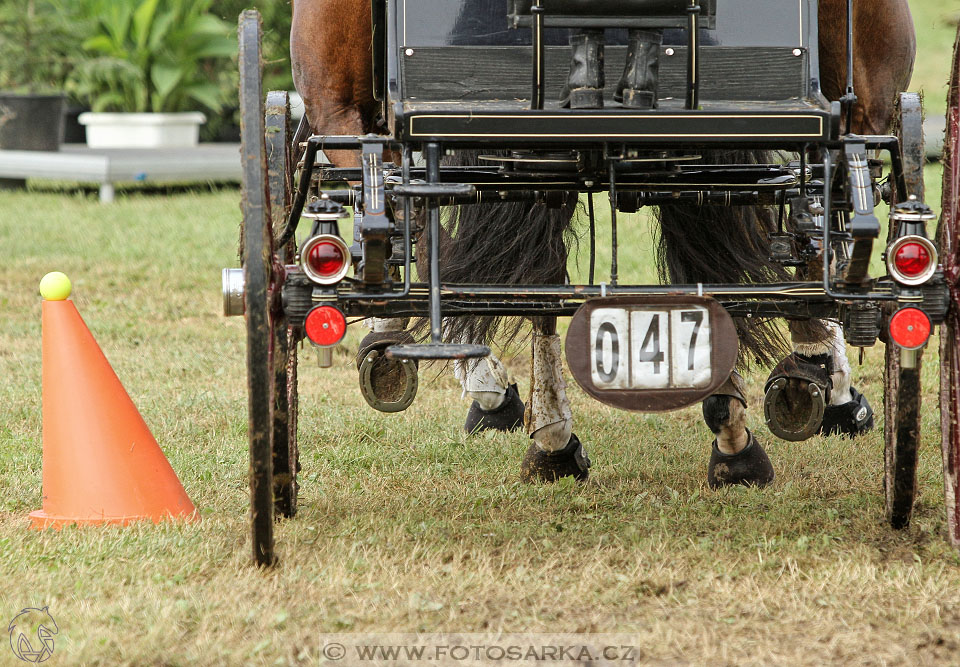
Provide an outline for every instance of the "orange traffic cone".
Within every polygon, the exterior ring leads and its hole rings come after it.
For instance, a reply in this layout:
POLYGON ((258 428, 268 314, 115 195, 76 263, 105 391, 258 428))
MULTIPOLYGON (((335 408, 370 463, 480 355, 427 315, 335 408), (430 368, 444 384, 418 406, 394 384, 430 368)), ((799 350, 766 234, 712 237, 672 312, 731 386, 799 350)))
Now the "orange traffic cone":
POLYGON ((42 303, 43 509, 30 514, 33 528, 61 527, 70 524, 126 523, 146 519, 156 522, 173 517, 198 518, 195 508, 141 416, 71 301, 67 300, 71 287, 67 277, 59 273, 47 274, 41 284, 42 303))

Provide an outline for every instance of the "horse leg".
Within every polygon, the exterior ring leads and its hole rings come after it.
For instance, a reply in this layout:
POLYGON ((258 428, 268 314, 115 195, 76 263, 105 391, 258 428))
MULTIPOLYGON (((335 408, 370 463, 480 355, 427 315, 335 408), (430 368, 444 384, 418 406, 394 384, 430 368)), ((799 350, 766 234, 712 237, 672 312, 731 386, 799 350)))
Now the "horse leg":
POLYGON ((532 346, 531 392, 526 411, 527 429, 532 441, 521 464, 521 479, 526 482, 542 481, 553 482, 562 477, 572 476, 579 481, 587 480, 590 463, 586 450, 572 431, 572 415, 562 371, 561 343, 556 331, 556 317, 543 317, 535 319, 532 346))
POLYGON ((772 482, 775 476, 772 464, 759 442, 750 430, 746 428, 746 402, 742 377, 735 370, 725 383, 712 395, 705 400, 702 405, 704 420, 716 437, 712 444, 711 458, 708 467, 708 485, 714 489, 729 485, 754 485, 762 487, 772 482))
POLYGON ((460 382, 463 389, 463 397, 472 399, 472 403, 463 429, 469 434, 484 430, 511 431, 517 430, 523 423, 524 415, 524 403, 520 398, 516 383, 510 383, 507 371, 501 362, 495 355, 491 354, 487 358, 456 361, 454 368, 455 375, 460 382))
MULTIPOLYGON (((791 412, 797 413, 800 420, 809 415, 813 401, 811 383, 817 385, 823 404, 819 423, 812 425, 816 432, 825 435, 837 434, 855 436, 874 428, 873 411, 866 398, 852 386, 850 365, 846 353, 846 347, 841 328, 834 323, 825 323, 825 332, 815 333, 820 328, 814 329, 802 322, 790 322, 794 352, 773 370, 767 384, 768 390, 776 377, 786 377, 782 400, 770 410, 780 410, 772 416, 776 419, 788 419, 791 412)), ((809 428, 802 433, 807 437, 809 428)))
MULTIPOLYGON (((299 0, 294 4, 290 41, 293 80, 304 101, 305 112, 314 133, 330 135, 360 135, 374 131, 378 106, 373 97, 372 72, 369 56, 372 36, 370 4, 368 0, 299 0)), ((326 156, 338 167, 359 166, 359 154, 355 151, 329 151, 326 156)))

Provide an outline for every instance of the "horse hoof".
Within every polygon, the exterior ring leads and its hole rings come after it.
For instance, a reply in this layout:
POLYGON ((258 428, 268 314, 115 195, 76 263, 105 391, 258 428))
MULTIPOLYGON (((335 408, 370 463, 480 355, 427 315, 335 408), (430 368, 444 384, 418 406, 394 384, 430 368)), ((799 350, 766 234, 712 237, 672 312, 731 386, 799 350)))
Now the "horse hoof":
POLYGON ((766 422, 771 432, 778 437, 790 441, 802 441, 810 438, 819 431, 829 399, 832 382, 831 377, 832 365, 829 356, 806 357, 793 353, 781 361, 771 373, 765 385, 764 412, 766 422))
POLYGON ((368 405, 381 412, 392 413, 403 411, 411 405, 416 396, 418 388, 418 367, 416 361, 406 360, 391 360, 386 358, 383 353, 386 348, 392 345, 412 342, 412 338, 405 330, 395 332, 373 332, 367 335, 360 344, 357 356, 357 363, 361 393, 368 405))
POLYGON ((468 413, 464 427, 465 432, 471 434, 486 430, 493 430, 505 432, 518 430, 523 424, 525 407, 523 402, 520 398, 516 384, 512 384, 507 389, 503 403, 497 408, 489 411, 483 410, 477 401, 473 402, 468 413))
POLYGON ((874 426, 873 411, 866 398, 851 386, 850 392, 853 397, 852 401, 839 405, 826 407, 820 429, 820 433, 824 435, 843 435, 849 437, 853 437, 871 430, 874 426))
POLYGON ((726 454, 720 451, 716 440, 713 441, 711 458, 708 469, 708 484, 713 489, 731 485, 739 485, 765 487, 774 480, 775 475, 771 462, 760 444, 752 433, 748 431, 749 441, 746 447, 736 454, 726 454))
POLYGON ((529 447, 521 464, 521 480, 526 483, 541 482, 554 482, 563 477, 573 477, 578 481, 585 481, 588 477, 591 463, 586 451, 575 434, 572 434, 568 443, 563 449, 552 453, 544 452, 535 441, 529 447))

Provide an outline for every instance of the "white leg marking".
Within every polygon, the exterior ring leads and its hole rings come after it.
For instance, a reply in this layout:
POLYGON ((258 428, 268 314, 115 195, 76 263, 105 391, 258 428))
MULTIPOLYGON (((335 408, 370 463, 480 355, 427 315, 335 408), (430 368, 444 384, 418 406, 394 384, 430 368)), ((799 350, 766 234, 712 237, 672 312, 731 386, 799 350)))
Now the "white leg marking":
POLYGON ((851 390, 851 368, 846 353, 846 345, 840 326, 831 322, 829 326, 833 334, 832 346, 834 373, 832 374, 833 386, 830 403, 833 406, 845 404, 853 400, 851 390))
POLYGON ((409 318, 380 318, 374 317, 367 320, 367 326, 377 333, 386 332, 402 331, 406 329, 409 323, 409 318))
POLYGON ((568 443, 572 433, 572 413, 565 389, 566 385, 563 377, 561 355, 561 343, 559 335, 542 335, 534 333, 532 342, 533 352, 531 398, 530 397, 528 432, 541 449, 548 452, 562 450, 568 443))
POLYGON ((826 324, 831 333, 831 339, 823 343, 794 343, 794 352, 806 356, 814 356, 828 354, 832 356, 834 371, 832 375, 833 386, 829 404, 834 406, 844 404, 853 400, 850 390, 851 386, 851 371, 846 352, 846 344, 844 340, 841 327, 835 323, 830 322, 826 324))
POLYGON ((498 358, 491 354, 486 358, 466 360, 457 360, 454 365, 454 373, 463 388, 463 397, 476 400, 481 408, 486 411, 494 410, 502 405, 505 399, 509 380, 508 373, 498 358))

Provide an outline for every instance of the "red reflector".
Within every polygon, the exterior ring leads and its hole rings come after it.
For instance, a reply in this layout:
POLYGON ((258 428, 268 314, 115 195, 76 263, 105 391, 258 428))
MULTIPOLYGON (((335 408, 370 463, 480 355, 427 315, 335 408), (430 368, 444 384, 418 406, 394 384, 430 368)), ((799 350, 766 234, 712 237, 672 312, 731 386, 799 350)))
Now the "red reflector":
POLYGON ((920 243, 914 242, 907 242, 900 246, 896 251, 894 259, 894 263, 898 271, 908 278, 913 278, 919 276, 925 272, 930 265, 931 261, 931 257, 927 248, 920 243))
POLYGON ((342 271, 347 260, 341 247, 330 241, 321 241, 310 248, 307 260, 312 270, 322 279, 328 279, 333 278, 342 271))
POLYGON ((341 341, 345 334, 347 325, 345 317, 339 309, 331 306, 316 306, 307 314, 305 322, 305 332, 310 341, 316 345, 326 347, 335 345, 341 341))
POLYGON ((898 310, 891 318, 889 324, 889 331, 891 339, 899 346, 906 349, 917 349, 925 345, 931 334, 932 327, 929 317, 922 311, 916 308, 909 307, 898 310))

